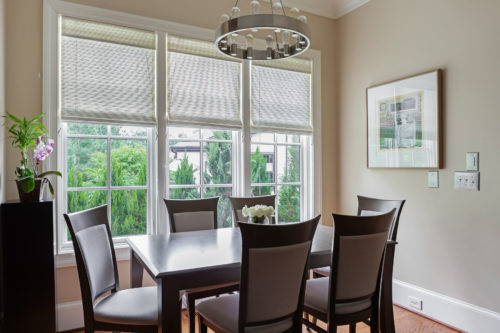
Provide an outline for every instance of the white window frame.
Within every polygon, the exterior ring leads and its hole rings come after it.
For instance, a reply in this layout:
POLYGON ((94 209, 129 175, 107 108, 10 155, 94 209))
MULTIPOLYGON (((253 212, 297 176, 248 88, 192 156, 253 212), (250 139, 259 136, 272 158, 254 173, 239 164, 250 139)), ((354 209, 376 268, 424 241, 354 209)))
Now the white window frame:
MULTIPOLYGON (((151 183, 156 187, 151 189, 152 199, 156 208, 152 212, 151 233, 161 233, 168 232, 166 209, 163 200, 167 195, 168 172, 167 127, 166 115, 167 107, 166 99, 167 89, 166 83, 167 77, 166 59, 167 55, 166 38, 167 34, 209 41, 213 41, 213 31, 208 29, 120 12, 72 3, 60 0, 44 0, 43 41, 43 111, 46 115, 44 122, 50 136, 56 139, 57 159, 49 159, 44 165, 44 170, 54 169, 63 170, 60 109, 59 80, 59 53, 58 20, 61 15, 148 30, 157 32, 156 72, 156 108, 157 115, 156 138, 153 132, 153 139, 151 159, 151 178, 159 180, 151 183)), ((321 212, 322 192, 321 171, 321 52, 310 49, 303 54, 313 62, 311 107, 312 107, 314 133, 311 139, 304 143, 310 149, 303 149, 301 153, 303 161, 301 169, 304 174, 304 182, 311 192, 302 198, 305 219, 321 212)), ((250 160, 250 106, 250 63, 244 60, 242 66, 241 102, 243 126, 241 130, 241 140, 235 140, 233 147, 236 159, 233 165, 237 173, 233 174, 234 190, 237 195, 250 196, 250 163, 244 163, 250 160)), ((57 267, 74 265, 74 255, 68 257, 59 241, 54 250, 58 256, 57 267)), ((57 215, 56 219, 55 238, 59 240, 62 233, 64 202, 58 199, 56 203, 57 215)), ((118 260, 128 259, 129 250, 119 248, 124 251, 117 251, 118 260)), ((58 178, 55 188, 58 197, 62 195, 63 180, 58 178)))

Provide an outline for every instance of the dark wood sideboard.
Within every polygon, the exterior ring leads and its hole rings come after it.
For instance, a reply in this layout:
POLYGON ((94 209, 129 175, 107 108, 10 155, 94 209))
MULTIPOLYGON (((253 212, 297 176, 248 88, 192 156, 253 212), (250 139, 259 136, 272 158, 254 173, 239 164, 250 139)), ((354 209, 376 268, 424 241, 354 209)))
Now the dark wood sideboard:
POLYGON ((1 204, 0 211, 0 331, 5 333, 20 332, 56 332, 54 245, 53 223, 55 214, 54 201, 43 201, 30 203, 10 202, 1 204))

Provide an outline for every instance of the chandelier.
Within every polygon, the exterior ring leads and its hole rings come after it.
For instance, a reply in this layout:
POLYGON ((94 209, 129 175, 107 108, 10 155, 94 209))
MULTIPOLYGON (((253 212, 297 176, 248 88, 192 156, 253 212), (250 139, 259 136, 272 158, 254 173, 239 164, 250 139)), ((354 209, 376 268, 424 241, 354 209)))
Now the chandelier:
POLYGON ((222 13, 220 20, 220 24, 216 31, 216 47, 222 53, 234 58, 250 60, 271 60, 288 58, 301 54, 310 47, 310 32, 306 16, 300 14, 299 8, 292 8, 288 16, 281 0, 269 0, 271 13, 260 14, 261 6, 258 0, 253 0, 249 2, 250 15, 241 16, 237 1, 231 11, 231 16, 222 13))

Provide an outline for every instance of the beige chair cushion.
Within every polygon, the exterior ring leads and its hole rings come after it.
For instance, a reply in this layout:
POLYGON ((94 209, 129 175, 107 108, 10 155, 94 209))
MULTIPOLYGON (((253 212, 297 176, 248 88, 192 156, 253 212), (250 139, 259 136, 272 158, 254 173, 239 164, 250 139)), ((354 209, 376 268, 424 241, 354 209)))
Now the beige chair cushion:
POLYGON ((313 269, 313 273, 314 272, 326 277, 330 276, 330 267, 328 266, 324 267, 322 267, 313 269))
POLYGON ((361 216, 374 216, 384 214, 382 213, 377 211, 367 210, 361 210, 360 215, 361 216))
MULTIPOLYGON (((328 310, 329 278, 325 276, 325 278, 312 279, 307 281, 304 302, 305 306, 315 310, 326 314, 328 310)), ((366 309, 371 306, 371 299, 367 299, 365 300, 348 303, 340 303, 335 305, 335 312, 338 314, 348 314, 358 312, 366 309)))
MULTIPOLYGON (((222 296, 217 298, 204 301, 196 306, 197 311, 207 320, 217 327, 222 331, 230 333, 238 332, 239 300, 239 294, 231 294, 233 295, 222 296)), ((244 332, 274 333, 283 332, 291 328, 293 323, 291 318, 276 323, 246 328, 244 332)))
POLYGON ((214 229, 214 215, 213 211, 199 211, 195 212, 189 212, 177 213, 173 214, 174 223, 176 232, 196 231, 201 230, 207 230, 214 229))
POLYGON ((157 305, 157 287, 145 287, 143 288, 137 288, 122 290, 104 297, 94 306, 94 318, 98 321, 118 324, 133 325, 157 325, 158 312, 157 305))

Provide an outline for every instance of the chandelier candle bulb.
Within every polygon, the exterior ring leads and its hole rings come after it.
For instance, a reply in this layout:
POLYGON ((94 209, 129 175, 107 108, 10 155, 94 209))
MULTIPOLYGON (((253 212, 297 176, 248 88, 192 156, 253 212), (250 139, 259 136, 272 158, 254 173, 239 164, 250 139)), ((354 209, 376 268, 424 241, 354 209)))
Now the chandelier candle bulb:
POLYGON ((297 8, 295 7, 291 9, 290 13, 293 18, 298 18, 299 14, 300 14, 300 10, 297 8))
POLYGON ((231 18, 226 14, 222 14, 219 21, 220 23, 221 24, 226 22, 231 18))
POLYGON ((237 18, 240 17, 240 8, 235 6, 235 7, 232 8, 231 13, 231 19, 237 18))
POLYGON ((274 42, 272 35, 268 35, 266 38, 266 44, 267 48, 266 55, 266 59, 269 60, 273 59, 272 55, 273 47, 273 40, 274 42))
POLYGON ((272 6, 273 15, 283 15, 283 8, 280 2, 275 2, 272 6))
POLYGON ((283 39, 283 44, 284 54, 285 56, 289 56, 290 54, 290 47, 289 43, 290 41, 290 37, 291 33, 288 31, 283 31, 282 37, 283 39))
POLYGON ((248 61, 253 59, 253 43, 254 37, 252 34, 248 34, 246 37, 247 56, 248 61))
POLYGON ((260 5, 259 1, 255 0, 250 1, 251 13, 252 15, 256 15, 259 14, 260 6, 260 5))

